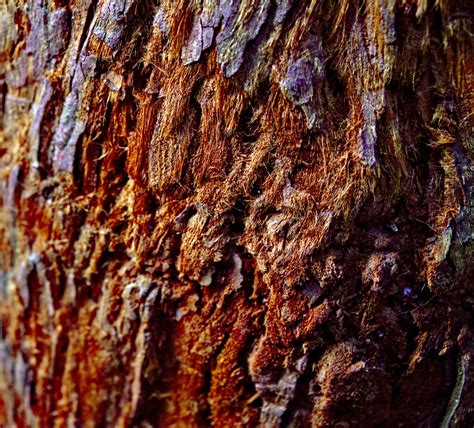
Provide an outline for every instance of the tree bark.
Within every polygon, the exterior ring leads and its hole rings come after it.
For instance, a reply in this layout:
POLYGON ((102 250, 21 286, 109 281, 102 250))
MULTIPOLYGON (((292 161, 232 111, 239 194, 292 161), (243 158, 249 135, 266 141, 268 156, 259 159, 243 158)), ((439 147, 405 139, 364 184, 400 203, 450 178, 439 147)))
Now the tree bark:
POLYGON ((147 426, 382 427, 474 427, 474 306, 473 99, 474 77, 472 8, 461 0, 318 0, 194 0, 0 0, 0 426, 56 427, 147 426))

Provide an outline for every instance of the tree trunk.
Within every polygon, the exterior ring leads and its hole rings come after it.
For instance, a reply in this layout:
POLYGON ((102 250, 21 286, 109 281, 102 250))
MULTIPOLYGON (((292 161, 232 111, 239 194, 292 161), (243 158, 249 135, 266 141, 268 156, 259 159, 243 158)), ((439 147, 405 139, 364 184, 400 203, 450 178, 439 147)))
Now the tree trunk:
POLYGON ((473 99, 474 77, 472 9, 462 0, 316 0, 301 2, 290 0, 75 0, 0 0, 0 426, 59 427, 179 426, 350 427, 474 427, 474 304, 473 99))

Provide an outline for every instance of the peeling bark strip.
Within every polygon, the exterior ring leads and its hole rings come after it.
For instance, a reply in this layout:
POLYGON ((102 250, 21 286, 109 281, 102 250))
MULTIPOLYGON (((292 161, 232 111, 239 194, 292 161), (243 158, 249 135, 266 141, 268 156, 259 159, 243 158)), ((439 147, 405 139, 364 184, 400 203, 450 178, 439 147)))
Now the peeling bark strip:
POLYGON ((474 85, 473 10, 463 1, 350 0, 336 1, 246 0, 76 1, 3 0, 0 4, 0 426, 100 426, 425 427, 474 427, 474 262, 473 90, 474 85))

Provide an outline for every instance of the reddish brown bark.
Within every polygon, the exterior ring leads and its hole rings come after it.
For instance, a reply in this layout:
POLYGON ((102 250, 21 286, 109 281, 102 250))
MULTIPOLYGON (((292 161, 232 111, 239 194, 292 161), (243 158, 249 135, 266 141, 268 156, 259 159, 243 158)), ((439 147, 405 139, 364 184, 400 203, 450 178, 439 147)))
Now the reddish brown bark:
POLYGON ((194 1, 80 0, 74 1, 2 0, 0 16, 0 426, 160 426, 469 427, 474 424, 473 301, 473 91, 472 8, 464 1, 294 1, 288 0, 194 1))

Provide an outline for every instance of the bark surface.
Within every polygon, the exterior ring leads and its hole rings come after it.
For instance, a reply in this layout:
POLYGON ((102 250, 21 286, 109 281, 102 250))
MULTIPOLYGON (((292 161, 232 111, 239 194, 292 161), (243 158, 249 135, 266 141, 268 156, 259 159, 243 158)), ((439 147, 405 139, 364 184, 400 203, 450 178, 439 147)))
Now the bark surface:
POLYGON ((0 0, 0 426, 100 426, 431 427, 474 427, 474 295, 473 108, 474 104, 473 11, 467 0, 310 0, 0 0))

